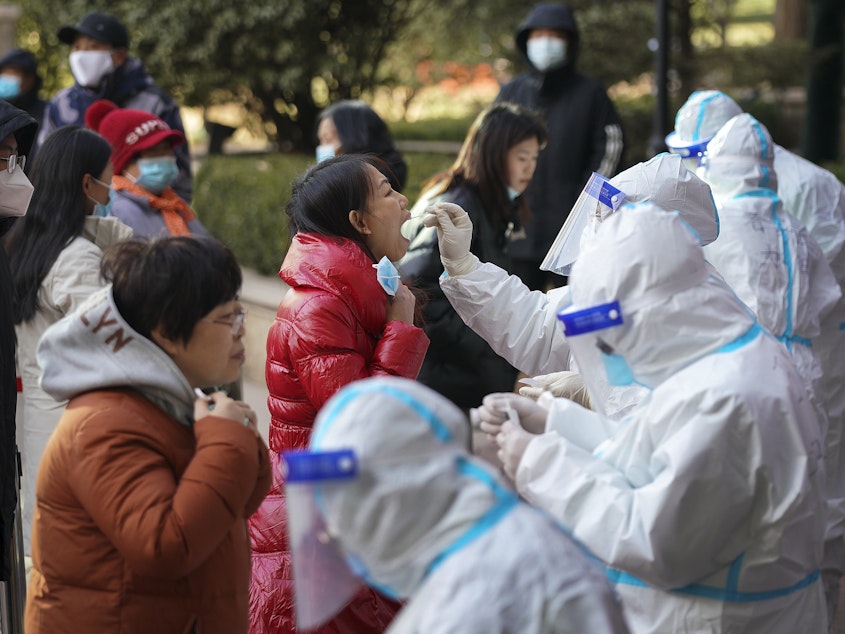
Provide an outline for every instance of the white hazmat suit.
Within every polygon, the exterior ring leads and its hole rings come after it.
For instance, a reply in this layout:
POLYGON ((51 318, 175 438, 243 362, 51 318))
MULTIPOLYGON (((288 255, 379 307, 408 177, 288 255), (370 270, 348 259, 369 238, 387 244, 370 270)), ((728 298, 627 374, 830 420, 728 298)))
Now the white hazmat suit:
POLYGON ((469 426, 464 414, 444 397, 414 381, 390 376, 356 381, 340 391, 320 411, 310 443, 311 454, 319 456, 338 450, 352 450, 357 461, 357 475, 344 484, 313 487, 328 534, 359 576, 385 593, 410 600, 387 630, 392 633, 574 633, 623 634, 627 631, 620 604, 598 563, 546 515, 524 503, 490 466, 468 454, 469 426))
MULTIPOLYGON (((842 293, 841 298, 820 324, 820 333, 812 342, 823 371, 823 391, 831 430, 828 440, 845 435, 845 354, 845 186, 834 174, 774 143, 774 170, 777 176, 777 193, 787 212, 802 222, 818 244, 831 268, 842 293)), ((740 106, 727 95, 719 91, 708 90, 693 92, 676 114, 674 131, 666 137, 667 147, 683 156, 698 156, 708 149, 708 143, 729 120, 742 112, 740 106)), ((833 505, 839 509, 830 519, 829 538, 845 535, 845 500, 833 505)), ((833 466, 829 464, 828 477, 845 484, 845 458, 833 466)), ((843 552, 836 556, 845 561, 843 552)))
MULTIPOLYGON (((820 323, 839 301, 841 294, 833 274, 820 249, 802 223, 786 212, 776 193, 777 176, 773 170, 774 147, 767 129, 749 114, 739 114, 727 122, 709 143, 698 174, 710 185, 717 203, 721 226, 720 238, 704 248, 705 255, 746 305, 754 311, 760 323, 786 345, 810 395, 816 404, 822 430, 828 431, 827 414, 822 383, 822 368, 813 350, 812 340, 820 335, 820 323)), ((838 463, 839 437, 837 432, 827 443, 827 467, 832 476, 838 463)), ((829 494, 841 503, 845 501, 845 482, 837 482, 829 494)))
MULTIPOLYGON (((709 142, 698 174, 709 183, 718 205, 722 229, 719 239, 704 249, 705 253, 742 300, 754 310, 760 322, 786 345, 815 403, 820 423, 825 432, 826 491, 828 506, 824 579, 827 586, 828 614, 832 620, 838 599, 838 578, 845 565, 845 548, 841 539, 845 530, 845 460, 843 454, 843 359, 834 355, 844 355, 842 323, 842 290, 819 244, 800 220, 785 211, 777 192, 784 190, 804 213, 815 208, 824 210, 809 216, 818 234, 827 243, 829 254, 840 248, 844 234, 831 238, 828 234, 839 230, 834 221, 842 218, 825 205, 829 198, 824 192, 836 193, 836 188, 804 187, 795 179, 804 172, 800 158, 775 146, 767 130, 749 114, 740 114, 727 121, 709 142), (788 183, 786 188, 780 186, 782 175, 788 183)), ((824 171, 814 179, 823 182, 824 171)), ((838 251, 832 262, 840 259, 838 251)))
POLYGON ((621 366, 651 391, 617 426, 561 398, 550 411, 545 433, 531 438, 515 470, 517 492, 556 517, 605 562, 623 600, 631 629, 640 633, 734 632, 776 634, 826 632, 827 620, 819 575, 824 529, 824 470, 822 441, 814 411, 785 348, 760 326, 731 291, 709 273, 701 246, 678 218, 647 204, 609 217, 575 265, 569 280, 573 303, 566 313, 616 303, 617 324, 584 334, 570 333, 570 344, 582 371, 619 378, 621 366), (571 433, 573 417, 583 426, 610 430, 606 437, 589 443, 571 433), (592 360, 600 343, 601 361, 592 360))

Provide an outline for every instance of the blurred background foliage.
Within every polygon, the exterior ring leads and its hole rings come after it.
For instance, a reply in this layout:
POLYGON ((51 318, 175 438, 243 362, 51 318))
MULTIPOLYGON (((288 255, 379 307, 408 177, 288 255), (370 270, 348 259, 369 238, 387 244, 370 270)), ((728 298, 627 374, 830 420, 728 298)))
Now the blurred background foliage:
MULTIPOLYGON (((320 108, 345 97, 374 100, 378 91, 390 90, 389 119, 403 119, 424 88, 484 63, 498 82, 521 70, 523 64, 513 46, 514 31, 535 2, 529 0, 261 0, 234 4, 227 0, 112 0, 104 9, 120 17, 130 28, 130 52, 141 58, 155 79, 185 106, 238 105, 246 113, 241 124, 266 137, 281 151, 312 151, 314 144, 314 122, 320 108)), ((692 89, 703 85, 736 86, 755 91, 803 84, 806 73, 806 47, 800 42, 776 40, 768 45, 728 46, 728 25, 741 25, 743 21, 772 20, 772 0, 672 0, 671 9, 673 101, 681 103, 692 89)), ((600 78, 607 86, 636 82, 652 70, 653 56, 648 44, 654 33, 654 0, 571 0, 583 34, 579 68, 600 78)), ((91 8, 90 0, 28 0, 19 30, 22 43, 39 57, 48 95, 70 82, 66 46, 59 44, 54 34, 61 25, 75 22, 91 8)), ((477 113, 490 97, 471 105, 477 113)))
MULTIPOLYGON (((535 0, 257 0, 235 3, 225 0, 111 0, 99 8, 118 16, 130 29, 130 54, 140 57, 154 78, 187 109, 240 129, 272 152, 208 157, 198 171, 194 207, 211 231, 233 246, 242 263, 267 274, 276 272, 289 242, 284 211, 291 180, 313 161, 315 118, 321 109, 340 98, 363 98, 386 118, 397 140, 461 142, 474 116, 496 96, 499 84, 522 70, 523 62, 514 48, 513 35, 535 0)), ((793 104, 795 91, 802 94, 809 68, 804 9, 810 0, 670 0, 670 110, 673 114, 693 89, 718 88, 730 94, 747 110, 767 124, 778 143, 795 149, 801 142, 802 111, 793 104)), ((578 68, 603 80, 620 112, 627 137, 626 165, 648 158, 655 106, 652 41, 655 25, 654 0, 571 0, 583 36, 578 68)), ((20 44, 38 55, 47 96, 72 82, 67 63, 68 48, 54 36, 60 25, 74 23, 92 8, 89 0, 25 0, 18 32, 20 44)), ((408 198, 415 201, 421 183, 453 162, 454 153, 405 151, 409 169, 408 198)))

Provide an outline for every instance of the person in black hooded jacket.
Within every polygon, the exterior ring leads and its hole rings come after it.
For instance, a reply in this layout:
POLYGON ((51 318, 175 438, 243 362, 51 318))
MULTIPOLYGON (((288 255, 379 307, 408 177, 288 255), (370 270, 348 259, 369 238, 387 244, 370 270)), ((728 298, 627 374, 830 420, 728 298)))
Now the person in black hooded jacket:
MULTIPOLYGON (((12 577, 11 546, 18 493, 16 483, 17 458, 15 421, 17 392, 15 361, 15 340, 12 278, 5 249, 0 247, 0 580, 7 582, 12 577)), ((16 218, 25 214, 32 194, 32 187, 23 171, 23 162, 19 157, 25 157, 32 146, 38 127, 36 120, 28 114, 0 99, 0 236, 4 235, 11 227, 16 218)))
POLYGON ((430 179, 412 211, 412 217, 402 232, 411 240, 406 254, 397 264, 402 280, 425 295, 422 306, 424 325, 430 344, 417 379, 465 410, 480 405, 483 397, 490 392, 513 390, 518 371, 494 352, 484 340, 463 322, 439 287, 439 279, 443 272, 436 229, 422 225, 425 208, 440 202, 455 203, 468 213, 473 225, 471 250, 481 261, 493 263, 506 270, 510 269, 509 249, 513 237, 520 234, 526 211, 522 195, 532 178, 540 151, 546 142, 545 126, 536 115, 516 104, 498 102, 481 112, 472 125, 455 162, 449 170, 430 179))
POLYGON ((579 72, 576 67, 580 46, 580 34, 572 9, 565 4, 541 3, 533 8, 516 33, 516 46, 526 60, 529 69, 503 86, 496 100, 514 102, 538 112, 546 123, 549 138, 547 146, 539 159, 535 175, 526 195, 532 218, 526 223, 526 237, 511 243, 512 270, 533 290, 544 290, 549 286, 560 286, 566 281, 563 277, 539 270, 539 266, 592 172, 610 178, 620 169, 624 147, 623 133, 619 117, 603 86, 595 79, 579 72))

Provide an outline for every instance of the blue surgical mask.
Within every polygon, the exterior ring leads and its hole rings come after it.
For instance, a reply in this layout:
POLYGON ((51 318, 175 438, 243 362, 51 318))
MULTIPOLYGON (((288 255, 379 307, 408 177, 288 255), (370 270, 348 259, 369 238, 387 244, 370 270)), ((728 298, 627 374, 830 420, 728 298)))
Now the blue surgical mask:
POLYGON ((336 156, 336 152, 334 144, 322 144, 317 146, 316 151, 316 160, 318 163, 336 156))
POLYGON ((109 195, 108 202, 104 205, 100 203, 95 201, 94 214, 95 216, 106 217, 111 215, 112 210, 115 196, 113 187, 109 185, 109 195))
POLYGON ((163 191, 171 184, 178 174, 178 168, 176 160, 174 156, 139 159, 137 162, 140 172, 139 176, 135 179, 131 179, 139 186, 155 194, 159 194, 163 191))
POLYGON ((618 386, 626 386, 631 385, 636 382, 632 370, 623 356, 615 352, 613 348, 600 339, 598 345, 608 381, 611 385, 618 386))
POLYGON ((510 200, 512 201, 516 199, 520 194, 520 192, 516 191, 516 190, 509 186, 507 188, 508 195, 510 200))
POLYGON ((388 295, 395 296, 400 283, 400 275, 394 264, 384 255, 379 262, 373 265, 377 273, 377 279, 379 283, 388 295))
POLYGON ((115 196, 113 186, 96 178, 92 177, 94 181, 103 186, 108 188, 109 194, 107 203, 103 204, 90 196, 85 196, 95 203, 92 215, 103 217, 110 216, 115 196))
POLYGON ((20 87, 21 81, 19 77, 12 75, 4 75, 0 75, 0 98, 8 100, 17 97, 20 93, 20 87))

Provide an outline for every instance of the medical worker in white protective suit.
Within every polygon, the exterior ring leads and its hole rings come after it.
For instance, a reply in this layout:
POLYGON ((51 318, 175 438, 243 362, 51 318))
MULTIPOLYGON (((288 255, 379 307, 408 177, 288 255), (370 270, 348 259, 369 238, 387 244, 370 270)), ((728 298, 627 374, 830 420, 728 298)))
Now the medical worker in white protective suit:
POLYGON ((339 391, 322 409, 316 421, 309 452, 285 453, 289 498, 300 513, 291 513, 291 524, 303 523, 303 484, 316 515, 317 541, 334 551, 334 562, 350 562, 350 568, 336 565, 329 580, 311 567, 296 543, 313 543, 306 531, 293 527, 304 539, 292 539, 297 610, 313 606, 316 611, 342 604, 344 596, 327 594, 327 587, 340 588, 342 579, 353 574, 388 595, 409 600, 387 631, 394 633, 560 633, 622 634, 628 632, 619 602, 605 576, 602 565, 545 514, 521 501, 494 469, 468 453, 469 429, 465 415, 445 397, 412 380, 381 376, 356 382, 339 391))
MULTIPOLYGON (((845 566, 845 458, 842 445, 844 420, 838 403, 845 391, 840 372, 838 384, 825 388, 825 370, 836 376, 844 360, 829 357, 831 347, 844 355, 845 348, 835 346, 843 337, 836 309, 842 302, 842 291, 819 245, 800 221, 786 212, 777 193, 782 175, 794 179, 791 165, 781 165, 783 172, 777 170, 777 151, 767 129, 750 114, 741 113, 728 120, 707 143, 697 174, 710 184, 718 207, 721 230, 718 240, 704 249, 704 254, 747 305, 753 309, 760 323, 785 344, 816 406, 820 422, 825 430, 825 467, 827 474, 828 519, 824 562, 822 568, 828 603, 828 618, 833 619, 839 596, 839 581, 845 566), (820 338, 823 323, 828 331, 824 340, 820 338), (835 402, 831 411, 830 398, 835 402)), ((824 211, 816 226, 823 236, 834 224, 824 222, 841 217, 822 204, 824 211)), ((712 96, 705 120, 723 111, 727 98, 712 96)), ((823 190, 812 189, 805 193, 820 196, 823 190)))
MULTIPOLYGON (((565 399, 554 399, 547 414, 538 402, 522 408, 522 427, 506 420, 498 406, 487 402, 479 409, 482 429, 495 435, 506 472, 512 477, 521 496, 549 512, 609 566, 609 576, 616 581, 633 633, 742 632, 746 634, 824 633, 828 624, 819 572, 825 523, 823 441, 813 409, 785 347, 764 330, 730 289, 708 272, 703 251, 680 218, 644 203, 616 213, 603 223, 594 241, 581 252, 569 278, 572 304, 561 312, 560 319, 591 396, 604 385, 637 382, 651 392, 618 424, 565 399)), ((505 404, 525 398, 503 393, 505 404)))
MULTIPOLYGON (((579 377, 573 373, 568 346, 555 315, 568 299, 567 287, 542 292, 529 290, 519 278, 490 263, 481 263, 450 235, 449 244, 445 244, 439 231, 441 256, 446 274, 440 281, 441 288, 461 318, 499 354, 522 372, 537 379, 534 387, 523 387, 519 392, 536 396, 547 387, 559 396, 568 396, 584 403, 584 389, 579 377)), ((718 216, 709 186, 686 168, 679 156, 662 154, 625 170, 610 180, 610 184, 624 194, 623 204, 650 201, 665 209, 677 209, 698 235, 702 244, 711 243, 718 236, 718 216)), ((628 408, 641 397, 642 392, 634 387, 616 390, 608 395, 602 409, 611 416, 621 417, 628 408)), ((594 204, 600 214, 592 214, 578 238, 580 245, 588 243, 604 219, 614 212, 607 205, 594 204)), ((464 226, 463 238, 470 239, 472 227, 464 213, 456 216, 464 226)), ((434 207, 430 222, 437 224, 436 214, 447 214, 445 210, 434 207)))
MULTIPOLYGON (((801 222, 786 212, 775 190, 778 178, 773 168, 773 144, 767 129, 751 115, 743 113, 729 120, 709 142, 698 173, 711 187, 720 216, 720 238, 704 248, 705 256, 716 268, 743 302, 753 310, 759 321, 787 347, 809 394, 813 399, 823 429, 829 429, 822 383, 822 368, 812 346, 812 340, 819 335, 821 321, 841 298, 841 291, 819 246, 801 222)), ((835 468, 838 461, 839 437, 837 433, 835 438, 827 440, 826 467, 835 468)), ((845 498, 845 481, 838 481, 832 493, 838 499, 845 498)))
MULTIPOLYGON (((821 321, 819 334, 812 338, 812 348, 820 363, 823 374, 821 381, 823 401, 826 406, 828 424, 826 464, 827 468, 829 510, 827 542, 823 576, 827 589, 829 616, 835 614, 839 593, 839 578, 845 569, 845 490, 845 455, 841 446, 845 433, 845 302, 845 186, 833 173, 773 143, 777 193, 787 212, 802 222, 821 249, 843 295, 821 321)), ((667 146, 694 166, 709 148, 708 143, 729 120, 742 113, 740 106, 725 93, 709 90, 693 92, 676 114, 674 131, 666 137, 667 146)), ((809 310, 821 312, 825 304, 811 297, 809 310)))

